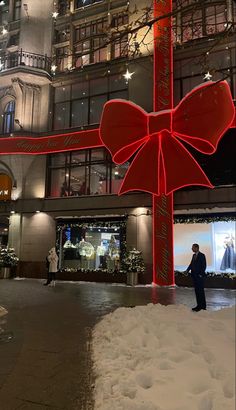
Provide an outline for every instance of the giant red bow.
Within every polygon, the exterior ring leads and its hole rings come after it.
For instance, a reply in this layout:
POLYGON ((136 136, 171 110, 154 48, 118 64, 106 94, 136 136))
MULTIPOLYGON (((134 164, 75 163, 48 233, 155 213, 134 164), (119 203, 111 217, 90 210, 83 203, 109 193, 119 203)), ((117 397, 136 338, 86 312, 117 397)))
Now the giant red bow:
POLYGON ((124 163, 138 150, 136 155, 131 164, 121 187, 119 194, 134 190, 140 190, 149 192, 155 195, 166 194, 188 185, 201 185, 213 187, 200 166, 184 146, 181 140, 186 142, 201 152, 207 154, 214 153, 220 139, 233 120, 234 114, 234 108, 228 84, 223 81, 218 83, 210 82, 206 83, 196 88, 183 99, 175 109, 148 114, 140 107, 128 101, 122 100, 113 100, 106 103, 103 111, 100 130, 101 139, 112 155, 114 162, 118 164, 124 163))

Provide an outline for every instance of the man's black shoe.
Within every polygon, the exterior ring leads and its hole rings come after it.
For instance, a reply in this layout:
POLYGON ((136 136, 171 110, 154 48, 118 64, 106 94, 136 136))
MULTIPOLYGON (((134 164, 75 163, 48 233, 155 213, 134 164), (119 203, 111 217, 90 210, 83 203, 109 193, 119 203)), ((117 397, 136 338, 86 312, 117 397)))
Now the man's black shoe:
POLYGON ((206 310, 206 308, 195 306, 197 307, 192 308, 192 311, 197 312, 201 311, 202 310, 206 310))

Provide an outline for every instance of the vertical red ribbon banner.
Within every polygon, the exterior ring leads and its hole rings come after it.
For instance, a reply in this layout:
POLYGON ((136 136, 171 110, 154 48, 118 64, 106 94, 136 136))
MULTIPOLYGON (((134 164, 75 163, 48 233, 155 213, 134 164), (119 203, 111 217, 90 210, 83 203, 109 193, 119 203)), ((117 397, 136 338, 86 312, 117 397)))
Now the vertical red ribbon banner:
POLYGON ((104 106, 99 129, 82 131, 37 138, 20 137, 0 138, 0 154, 43 154, 105 146, 111 153, 113 161, 117 164, 122 164, 134 156, 120 188, 119 195, 132 191, 142 191, 150 193, 153 198, 153 283, 163 286, 174 285, 173 238, 173 192, 185 186, 194 185, 199 185, 213 188, 206 175, 185 146, 189 145, 202 153, 209 155, 214 153, 221 138, 229 127, 233 126, 235 111, 229 87, 226 81, 207 82, 195 88, 183 98, 177 107, 173 108, 173 56, 171 20, 172 0, 154 0, 154 17, 168 16, 157 21, 154 26, 154 112, 149 114, 132 102, 124 100, 110 100, 104 106))
MULTIPOLYGON (((164 177, 165 178, 162 158, 159 159, 162 163, 159 168, 160 188, 160 196, 153 195, 153 284, 168 286, 175 284, 174 273, 173 234, 173 193, 165 195, 164 177)), ((165 110, 173 108, 173 58, 172 35, 172 20, 171 16, 154 23, 154 62, 153 73, 154 77, 153 104, 154 112, 165 110)), ((162 1, 154 0, 154 19, 166 15, 172 13, 172 0, 166 0, 162 1)))

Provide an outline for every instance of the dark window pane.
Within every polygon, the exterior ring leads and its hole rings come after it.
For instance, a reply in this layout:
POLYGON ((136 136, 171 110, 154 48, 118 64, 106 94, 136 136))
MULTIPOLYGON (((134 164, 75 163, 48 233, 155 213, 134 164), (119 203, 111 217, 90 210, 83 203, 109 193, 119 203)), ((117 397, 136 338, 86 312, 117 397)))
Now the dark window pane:
POLYGON ((66 103, 59 103, 55 105, 54 120, 54 129, 64 129, 69 128, 69 113, 70 103, 68 102, 66 103))
POLYGON ((129 163, 124 163, 126 164, 118 165, 113 165, 112 168, 112 193, 118 193, 119 190, 123 181, 125 175, 128 169, 129 165, 129 163))
POLYGON ((95 165, 91 165, 90 186, 90 195, 106 194, 108 190, 107 173, 107 169, 106 165, 100 164, 93 164, 95 165))
POLYGON ((110 100, 113 99, 128 99, 128 90, 123 90, 125 91, 121 91, 110 93, 110 100))
POLYGON ((90 95, 100 94, 107 93, 108 91, 108 81, 106 77, 99 77, 101 78, 94 79, 90 81, 90 95))
POLYGON ((14 126, 15 108, 15 101, 11 100, 13 101, 8 102, 6 106, 5 107, 2 120, 3 127, 2 131, 4 132, 2 133, 9 133, 13 131, 14 130, 14 126))
POLYGON ((80 100, 76 100, 72 102, 71 124, 72 127, 79 126, 83 126, 88 124, 88 99, 82 99, 80 100))
POLYGON ((89 195, 88 185, 86 179, 86 169, 85 165, 80 167, 72 167, 71 169, 70 186, 72 194, 73 195, 77 196, 78 195, 89 195))
POLYGON ((53 169, 51 172, 51 183, 50 196, 53 197, 69 196, 69 190, 68 177, 66 177, 67 172, 66 172, 65 168, 61 168, 59 169, 53 169))
POLYGON ((127 88, 127 85, 126 85, 124 76, 121 74, 117 74, 119 75, 114 75, 110 76, 109 81, 110 86, 109 87, 110 91, 116 91, 122 89, 127 88))
POLYGON ((97 161, 101 161, 105 159, 106 151, 103 149, 92 149, 91 154, 91 161, 93 162, 97 161))
POLYGON ((69 154, 65 153, 57 153, 59 154, 52 155, 51 158, 51 166, 63 166, 68 162, 69 158, 69 154))
POLYGON ((89 93, 89 85, 88 81, 82 81, 84 82, 77 83, 72 85, 72 99, 75 99, 87 97, 89 93))
POLYGON ((104 105, 107 100, 107 96, 105 95, 101 95, 103 96, 99 96, 91 97, 90 102, 90 124, 98 124, 100 121, 101 116, 103 108, 104 105))
POLYGON ((69 85, 67 86, 66 86, 55 88, 55 100, 56 104, 58 102, 66 101, 70 100, 70 85, 69 85))
POLYGON ((84 163, 86 161, 87 151, 82 150, 77 152, 72 152, 72 156, 71 163, 73 165, 84 163))

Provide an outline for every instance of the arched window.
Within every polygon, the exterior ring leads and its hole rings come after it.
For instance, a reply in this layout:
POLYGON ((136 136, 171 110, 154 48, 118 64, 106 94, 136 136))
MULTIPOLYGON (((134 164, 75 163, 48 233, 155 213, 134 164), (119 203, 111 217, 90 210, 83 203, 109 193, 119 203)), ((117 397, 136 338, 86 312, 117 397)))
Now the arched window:
POLYGON ((2 130, 4 134, 12 132, 14 129, 14 125, 15 107, 15 102, 14 100, 10 100, 5 107, 3 114, 3 128, 2 130))

